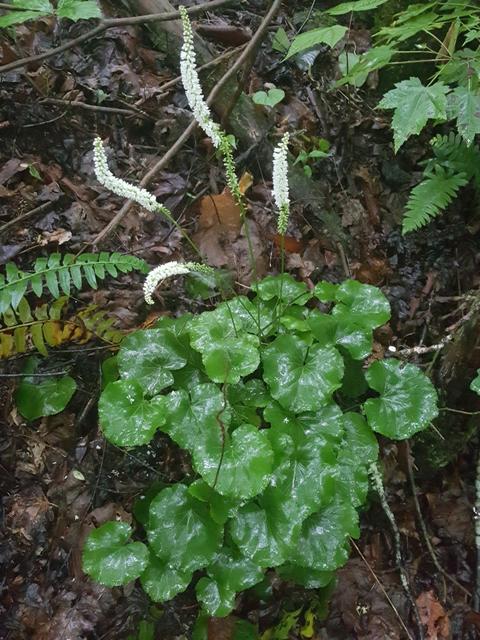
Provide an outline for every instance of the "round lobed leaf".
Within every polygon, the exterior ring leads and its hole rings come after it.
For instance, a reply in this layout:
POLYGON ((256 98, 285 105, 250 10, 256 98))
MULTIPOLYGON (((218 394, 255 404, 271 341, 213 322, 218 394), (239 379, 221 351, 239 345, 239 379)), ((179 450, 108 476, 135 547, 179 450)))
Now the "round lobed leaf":
POLYGON ((333 571, 341 566, 347 561, 349 553, 348 542, 348 536, 359 537, 358 513, 350 503, 337 494, 330 504, 319 512, 309 517, 304 523, 296 544, 288 559, 295 564, 318 571, 327 572, 333 571))
POLYGON ((135 381, 121 380, 108 384, 100 396, 99 405, 99 413, 100 425, 107 440, 119 446, 137 446, 148 443, 153 437, 156 431, 165 421, 165 397, 158 397, 152 400, 144 399, 142 386, 135 381))
POLYGON ((15 399, 16 405, 20 413, 26 420, 31 421, 35 420, 41 417, 54 415, 60 413, 67 405, 76 391, 77 386, 75 380, 69 376, 56 377, 39 379, 26 376, 20 383, 15 395, 15 399))
POLYGON ((343 359, 337 350, 333 347, 323 347, 317 344, 308 347, 299 337, 292 335, 284 335, 277 338, 265 348, 262 355, 263 369, 263 377, 270 389, 271 394, 284 407, 295 412, 313 411, 330 402, 332 393, 341 386, 343 374, 343 359))
POLYGON ((364 284, 354 280, 347 280, 340 285, 336 292, 336 299, 337 303, 332 312, 333 317, 346 319, 350 322, 368 329, 373 329, 383 325, 389 320, 391 315, 389 302, 380 290, 376 287, 364 284))
MULTIPOLYGON (((218 306, 216 310, 209 312, 205 312, 193 320, 190 326, 191 346, 201 353, 204 366, 208 376, 215 382, 238 383, 241 377, 248 375, 257 369, 259 364, 259 340, 257 336, 245 331, 245 322, 251 323, 253 318, 245 310, 240 314, 233 314, 233 301, 218 306), (246 312, 248 317, 244 317, 246 312)), ((247 299, 248 305, 247 309, 253 308, 251 304, 247 299)), ((238 311, 238 301, 236 305, 238 311)))
POLYGON ((391 359, 386 361, 376 361, 369 368, 366 373, 367 382, 371 388, 380 393, 380 397, 368 399, 363 406, 370 427, 375 431, 393 439, 405 439, 426 428, 438 414, 436 391, 428 377, 414 365, 391 359))
POLYGON ((222 543, 223 535, 223 527, 214 521, 210 515, 208 505, 195 499, 188 491, 186 486, 178 484, 161 491, 153 500, 150 506, 150 516, 147 532, 150 545, 155 554, 170 566, 185 573, 192 572, 206 566, 211 562, 222 543))
POLYGON ((268 276, 259 282, 252 285, 252 290, 256 291, 258 295, 262 300, 267 301, 274 299, 281 300, 282 304, 286 305, 305 305, 312 296, 305 283, 297 281, 290 274, 285 274, 278 276, 268 276))
POLYGON ((251 561, 232 549, 225 547, 218 553, 213 562, 207 569, 208 578, 202 578, 196 586, 197 596, 202 603, 205 610, 210 616, 221 617, 228 615, 234 608, 236 593, 251 587, 263 580, 264 570, 251 561))
POLYGON ((184 345, 181 344, 172 331, 166 328, 143 330, 131 334, 124 339, 117 357, 118 365, 121 377, 128 380, 134 380, 141 385, 144 390, 145 395, 155 395, 173 383, 174 379, 172 371, 180 369, 187 364, 187 359, 184 345))
POLYGON ((216 491, 225 496, 238 499, 248 499, 260 493, 266 486, 270 478, 270 473, 272 468, 273 454, 266 431, 259 431, 255 426, 247 424, 241 425, 230 434, 226 434, 226 441, 222 457, 222 445, 221 426, 217 424, 215 432, 206 435, 203 441, 197 441, 193 453, 195 468, 210 485, 215 484, 216 491))
POLYGON ((83 549, 83 571, 98 582, 109 587, 123 585, 137 578, 145 569, 148 563, 148 551, 146 546, 139 542, 127 543, 132 530, 128 524, 121 522, 108 522, 89 534, 83 549))
POLYGON ((148 566, 139 578, 143 588, 153 601, 158 602, 163 602, 171 599, 179 593, 183 592, 188 586, 192 578, 192 572, 184 572, 173 568, 152 554, 150 554, 148 566))

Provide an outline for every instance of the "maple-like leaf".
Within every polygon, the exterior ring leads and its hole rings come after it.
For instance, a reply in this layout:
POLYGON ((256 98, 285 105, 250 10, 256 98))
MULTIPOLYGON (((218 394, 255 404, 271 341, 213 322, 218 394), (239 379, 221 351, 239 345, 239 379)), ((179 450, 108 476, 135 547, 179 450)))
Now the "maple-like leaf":
POLYGON ((469 147, 473 143, 475 135, 480 133, 480 94, 474 92, 463 86, 458 86, 449 97, 451 98, 449 107, 452 111, 452 117, 456 117, 458 131, 469 147))
POLYGON ((394 132, 395 153, 411 135, 420 133, 427 123, 429 119, 446 120, 447 95, 449 87, 440 82, 425 87, 416 76, 397 83, 394 88, 385 95, 379 104, 379 108, 390 109, 395 109, 392 121, 392 127, 394 132))

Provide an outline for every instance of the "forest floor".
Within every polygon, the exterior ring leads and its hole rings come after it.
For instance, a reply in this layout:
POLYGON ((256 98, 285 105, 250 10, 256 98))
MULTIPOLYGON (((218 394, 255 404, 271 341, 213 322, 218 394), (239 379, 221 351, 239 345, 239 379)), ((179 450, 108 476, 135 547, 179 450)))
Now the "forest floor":
MULTIPOLYGON (((331 88, 339 74, 336 50, 321 49, 309 71, 272 48, 272 38, 281 25, 289 33, 311 15, 311 2, 285 3, 267 31, 243 87, 248 96, 275 85, 286 93, 275 107, 256 106, 270 124, 264 133, 275 143, 286 129, 293 132, 293 153, 312 150, 321 138, 329 142, 329 157, 311 161, 311 185, 323 195, 322 206, 293 203, 287 248, 287 270, 310 285, 322 279, 337 282, 350 276, 382 288, 392 304, 392 322, 375 336, 378 353, 437 343, 470 312, 470 293, 478 290, 480 253, 478 213, 468 190, 445 215, 420 232, 400 235, 401 212, 427 149, 428 133, 414 139, 395 157, 388 117, 378 110, 378 78, 372 77, 364 88, 331 88)), ((106 443, 98 427, 96 403, 100 390, 100 364, 112 347, 94 339, 82 344, 68 343, 50 352, 49 367, 75 372, 79 391, 63 413, 26 424, 12 400, 25 355, 2 361, 0 377, 0 488, 2 496, 0 551, 0 639, 65 640, 151 637, 166 640, 189 638, 197 610, 193 588, 166 604, 153 606, 138 586, 110 589, 93 584, 81 571, 81 545, 91 527, 116 517, 130 522, 133 501, 155 480, 176 481, 183 475, 185 461, 166 437, 156 439, 154 445, 126 452, 106 443), (137 635, 141 620, 154 626, 154 636, 137 635)), ((273 579, 269 593, 248 592, 239 597, 235 616, 257 623, 264 640, 311 639, 329 640, 422 638, 412 607, 416 603, 426 640, 480 639, 480 614, 474 605, 476 560, 474 518, 477 417, 460 413, 479 411, 479 399, 468 388, 480 363, 477 316, 473 315, 445 350, 402 356, 427 370, 440 390, 442 411, 435 429, 406 445, 382 442, 382 456, 387 498, 396 519, 409 589, 402 585, 392 529, 378 497, 373 492, 361 518, 362 532, 327 604, 320 594, 273 579)), ((181 84, 173 82, 179 72, 155 46, 146 27, 139 25, 113 29, 49 59, 0 76, 0 265, 12 261, 26 270, 37 257, 55 251, 75 253, 87 250, 124 203, 101 188, 93 175, 92 142, 96 134, 104 139, 114 172, 132 181, 140 180, 152 164, 172 147, 191 119, 181 84)), ((237 210, 223 190, 223 174, 206 139, 198 131, 154 178, 150 188, 194 238, 209 264, 230 269, 245 284, 251 275, 237 210)), ((150 325, 158 315, 200 310, 209 306, 178 282, 162 288, 153 311, 146 311, 139 273, 103 281, 97 290, 80 293, 70 304, 72 312, 91 303, 113 315, 122 331, 150 325)), ((165 261, 192 258, 181 235, 160 217, 132 208, 117 226, 93 248, 139 256, 153 266, 165 261)), ((259 275, 278 271, 279 260, 268 168, 262 167, 255 147, 237 149, 240 172, 251 174, 247 197, 259 275)), ((250 0, 240 10, 226 6, 198 18, 203 38, 216 54, 247 43, 266 12, 266 1, 250 0)), ((15 41, 5 32, 0 37, 2 64, 52 47, 87 30, 90 26, 43 19, 17 27, 15 41)), ((368 25, 351 23, 348 40, 365 51, 370 39, 368 25)), ((210 638, 233 639, 231 618, 211 622, 210 638)), ((104 2, 105 11, 118 16, 119 8, 104 2)))

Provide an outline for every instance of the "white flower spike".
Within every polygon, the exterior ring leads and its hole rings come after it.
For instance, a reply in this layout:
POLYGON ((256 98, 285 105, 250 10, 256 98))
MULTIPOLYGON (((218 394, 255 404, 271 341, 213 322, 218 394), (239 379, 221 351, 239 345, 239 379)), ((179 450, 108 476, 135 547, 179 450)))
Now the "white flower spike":
POLYGON ((167 209, 157 202, 156 198, 146 190, 131 184, 122 179, 117 177, 110 171, 102 141, 98 136, 94 142, 94 162, 95 174, 100 184, 117 195, 132 200, 136 202, 149 211, 154 212, 165 212, 169 213, 167 209))
POLYGON ((288 162, 287 158, 288 150, 289 134, 287 131, 284 135, 281 141, 274 151, 273 156, 273 186, 272 193, 278 212, 278 218, 277 227, 279 234, 284 235, 287 230, 290 207, 288 176, 288 162))
POLYGON ((143 287, 145 302, 150 305, 154 303, 153 297, 152 296, 159 283, 165 279, 177 275, 182 275, 191 272, 199 272, 209 274, 214 273, 214 269, 208 266, 193 262, 181 263, 177 261, 173 261, 160 265, 149 272, 143 287))
POLYGON ((222 140, 222 132, 220 126, 213 121, 210 109, 205 100, 201 86, 196 65, 196 58, 193 33, 189 17, 185 7, 180 6, 179 9, 183 26, 183 31, 184 41, 181 49, 180 60, 180 67, 182 80, 188 103, 196 120, 205 133, 210 137, 215 148, 219 148, 222 140))

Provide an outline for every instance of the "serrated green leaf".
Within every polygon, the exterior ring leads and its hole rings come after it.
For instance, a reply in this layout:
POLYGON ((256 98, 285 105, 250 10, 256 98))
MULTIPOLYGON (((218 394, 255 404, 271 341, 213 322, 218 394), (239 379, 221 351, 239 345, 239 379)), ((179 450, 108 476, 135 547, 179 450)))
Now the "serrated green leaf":
POLYGON ((334 347, 322 347, 316 343, 308 347, 301 339, 294 335, 284 335, 277 338, 263 350, 262 357, 264 379, 270 390, 272 397, 279 401, 282 406, 296 412, 313 411, 329 403, 333 392, 340 387, 343 374, 343 359, 334 347))
POLYGON ((46 11, 32 11, 28 10, 24 11, 10 11, 4 15, 0 16, 0 28, 5 28, 17 24, 40 18, 51 13, 51 8, 49 4, 49 9, 46 11))
POLYGON ((95 0, 59 0, 57 7, 56 14, 60 17, 67 18, 75 21, 81 19, 100 18, 101 14, 100 10, 95 0))
POLYGON ((347 31, 347 27, 340 25, 335 25, 328 27, 324 27, 312 30, 301 34, 295 37, 291 44, 285 59, 289 58, 308 49, 318 46, 320 44, 325 44, 331 47, 333 47, 340 41, 347 31))
POLYGON ((476 135, 480 132, 480 94, 476 93, 469 87, 460 86, 455 88, 453 92, 450 96, 450 104, 453 110, 452 117, 456 117, 458 131, 468 145, 472 144, 476 135))
POLYGON ((368 399, 363 406, 368 423, 373 430, 393 439, 405 439, 428 427, 430 423, 438 414, 436 391, 431 382, 423 372, 414 365, 391 359, 386 361, 376 361, 369 368, 366 373, 367 382, 371 388, 380 393, 380 397, 368 399))
POLYGON ((170 567, 166 562, 161 560, 150 553, 148 565, 140 577, 140 581, 144 590, 154 602, 163 602, 171 599, 179 593, 183 592, 188 586, 192 578, 192 572, 184 572, 170 567))
POLYGON ((223 527, 215 522, 210 516, 208 506, 190 495, 187 487, 180 484, 163 490, 152 501, 150 508, 150 517, 147 532, 150 545, 157 556, 171 566, 184 572, 192 572, 208 565, 214 558, 221 545, 223 536, 223 527))
POLYGON ((242 313, 237 297, 236 309, 232 308, 234 303, 224 303, 218 306, 216 310, 209 312, 205 312, 192 321, 189 328, 192 347, 202 354, 202 360, 206 371, 211 380, 215 382, 237 383, 241 377, 250 374, 258 368, 260 359, 258 350, 259 342, 258 336, 245 332, 244 328, 246 322, 250 324, 253 320, 253 305, 246 299, 252 317, 245 318, 246 310, 242 313))
POLYGON ((118 380, 107 385, 101 395, 99 402, 99 415, 101 428, 107 440, 119 446, 136 446, 145 444, 152 439, 157 429, 162 426, 165 421, 165 397, 158 397, 149 401, 144 398, 142 386, 134 380, 118 380))
POLYGON ((480 369, 479 369, 476 376, 472 381, 470 385, 470 389, 479 395, 480 395, 480 369))
POLYGON ((138 331, 128 336, 123 341, 117 359, 121 377, 127 380, 134 380, 142 386, 146 395, 154 395, 172 384, 174 380, 172 370, 179 370, 187 364, 187 360, 184 348, 171 331, 159 328, 138 331))
POLYGON ((342 3, 338 5, 327 10, 327 13, 331 15, 342 15, 350 12, 361 11, 368 11, 376 8, 381 5, 386 3, 389 0, 354 0, 342 3))
MULTIPOLYGON (((17 408, 23 417, 28 421, 32 421, 44 416, 54 415, 60 413, 68 404, 76 390, 76 383, 74 379, 69 376, 42 377, 40 378, 26 376, 21 381, 15 394, 15 400, 17 408)), ((38 361, 36 358, 30 358, 27 364, 25 371, 27 374, 35 372, 38 361)))
POLYGON ((86 541, 83 551, 83 571, 98 582, 110 587, 123 585, 137 578, 146 568, 148 561, 148 551, 146 546, 140 542, 127 543, 132 530, 128 524, 121 522, 108 522, 90 533, 86 541))
POLYGON ((357 61, 353 60, 353 64, 350 64, 350 56, 353 54, 349 54, 349 62, 348 69, 345 64, 345 69, 341 69, 344 75, 337 83, 336 86, 340 86, 348 83, 357 86, 361 86, 370 72, 380 69, 389 64, 396 51, 392 48, 386 45, 373 47, 363 54, 357 57, 357 61))
POLYGON ((392 127, 394 132, 395 153, 411 135, 420 133, 430 119, 441 120, 446 120, 447 95, 449 88, 440 81, 428 86, 424 86, 418 77, 411 77, 396 84, 394 89, 390 90, 383 98, 378 106, 384 109, 394 109, 394 115, 392 121, 392 127))

